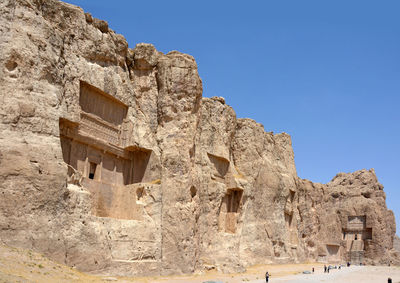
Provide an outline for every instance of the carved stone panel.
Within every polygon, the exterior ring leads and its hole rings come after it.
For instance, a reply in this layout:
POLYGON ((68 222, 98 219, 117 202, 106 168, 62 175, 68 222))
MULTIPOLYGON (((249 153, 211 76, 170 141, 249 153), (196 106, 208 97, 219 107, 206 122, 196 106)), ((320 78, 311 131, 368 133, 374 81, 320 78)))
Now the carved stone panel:
POLYGON ((115 145, 119 145, 119 137, 120 133, 118 128, 107 123, 91 115, 85 113, 81 113, 81 123, 79 126, 79 134, 86 135, 97 138, 115 145))
POLYGON ((121 125, 126 116, 128 107, 118 100, 112 96, 104 92, 99 89, 84 82, 81 82, 80 89, 80 99, 79 101, 82 111, 86 113, 90 113, 115 126, 121 125))
POLYGON ((363 216, 349 216, 348 218, 348 222, 347 229, 350 230, 361 230, 365 229, 366 223, 366 217, 365 215, 363 216))

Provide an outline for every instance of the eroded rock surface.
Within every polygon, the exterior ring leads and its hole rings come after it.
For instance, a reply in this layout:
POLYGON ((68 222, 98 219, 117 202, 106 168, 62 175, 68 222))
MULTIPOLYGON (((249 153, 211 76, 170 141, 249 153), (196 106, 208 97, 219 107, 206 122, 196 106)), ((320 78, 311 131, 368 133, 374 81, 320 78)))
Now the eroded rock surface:
POLYGON ((106 22, 94 18, 78 7, 53 0, 5 0, 0 2, 0 177, 0 237, 6 244, 37 250, 55 260, 85 271, 118 275, 145 275, 183 273, 214 269, 226 272, 243 270, 249 265, 267 263, 314 261, 336 262, 349 260, 370 263, 396 262, 398 255, 393 248, 395 229, 394 214, 386 208, 383 186, 379 184, 373 170, 363 170, 348 174, 340 173, 326 185, 299 179, 296 172, 290 135, 265 132, 264 127, 251 119, 237 119, 234 110, 220 97, 202 98, 202 84, 194 57, 175 51, 163 55, 150 44, 139 44, 131 50, 124 37, 111 30, 106 22))

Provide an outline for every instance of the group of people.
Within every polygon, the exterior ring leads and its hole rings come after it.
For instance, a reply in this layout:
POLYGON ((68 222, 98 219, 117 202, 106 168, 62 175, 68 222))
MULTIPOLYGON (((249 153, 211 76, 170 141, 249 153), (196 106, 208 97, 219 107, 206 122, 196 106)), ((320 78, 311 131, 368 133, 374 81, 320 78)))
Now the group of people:
MULTIPOLYGON (((329 265, 329 266, 324 265, 324 273, 329 273, 330 269, 338 269, 340 270, 342 266, 343 265, 333 266, 329 265)), ((269 282, 270 275, 268 271, 265 274, 265 278, 267 283, 269 282)), ((347 262, 347 267, 350 267, 351 263, 349 262, 347 262)), ((316 272, 315 271, 314 267, 312 267, 312 273, 316 272)), ((360 266, 364 264, 360 263, 360 266)))
MULTIPOLYGON (((342 265, 337 266, 335 265, 334 267, 330 265, 327 267, 325 264, 324 266, 324 273, 329 273, 330 269, 338 269, 340 270, 342 266, 342 265)), ((350 266, 349 263, 347 264, 348 268, 350 266)))
MULTIPOLYGON (((342 266, 343 265, 335 266, 334 267, 330 265, 328 266, 324 265, 324 273, 329 273, 330 269, 338 269, 340 270, 342 266)), ((265 278, 267 283, 269 282, 270 275, 268 271, 265 274, 265 278)), ((316 272, 315 271, 314 267, 312 267, 312 273, 316 272)), ((351 266, 350 265, 350 262, 347 262, 347 267, 351 266)), ((361 266, 361 263, 360 264, 361 266)))

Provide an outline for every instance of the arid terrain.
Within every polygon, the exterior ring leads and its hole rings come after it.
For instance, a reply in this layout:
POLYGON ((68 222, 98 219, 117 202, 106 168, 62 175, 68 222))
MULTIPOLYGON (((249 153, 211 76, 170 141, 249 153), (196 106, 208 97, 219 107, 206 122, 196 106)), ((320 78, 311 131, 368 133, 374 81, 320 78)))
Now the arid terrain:
POLYGON ((258 266, 243 274, 219 275, 208 275, 195 277, 191 276, 181 278, 177 277, 173 278, 153 279, 148 282, 157 283, 181 283, 185 282, 190 283, 200 283, 210 281, 228 283, 238 283, 243 282, 260 283, 265 282, 263 275, 266 269, 271 273, 270 282, 289 283, 319 283, 323 282, 330 283, 366 283, 387 282, 387 278, 391 278, 393 283, 400 283, 400 267, 372 266, 360 266, 344 267, 340 270, 331 270, 329 274, 323 273, 323 267, 319 265, 307 264, 300 264, 284 265, 272 265, 258 266), (303 274, 302 272, 306 270, 310 270, 312 266, 318 266, 314 274, 303 274))
POLYGON ((396 266, 353 266, 349 268, 344 267, 340 270, 331 270, 329 274, 323 273, 323 264, 318 263, 298 264, 289 264, 261 265, 250 267, 245 273, 223 274, 215 272, 206 272, 201 274, 186 276, 165 276, 141 278, 129 277, 121 277, 99 276, 87 274, 80 272, 75 269, 56 263, 33 251, 10 247, 0 244, 0 282, 8 283, 11 282, 35 282, 39 283, 44 282, 126 282, 153 283, 200 283, 210 281, 229 283, 249 282, 258 283, 265 282, 263 276, 267 270, 271 273, 271 278, 270 282, 291 283, 318 283, 322 282, 333 283, 367 283, 386 282, 388 277, 392 278, 393 283, 400 283, 400 267, 396 266), (302 271, 310 271, 314 266, 315 274, 303 274, 302 271))

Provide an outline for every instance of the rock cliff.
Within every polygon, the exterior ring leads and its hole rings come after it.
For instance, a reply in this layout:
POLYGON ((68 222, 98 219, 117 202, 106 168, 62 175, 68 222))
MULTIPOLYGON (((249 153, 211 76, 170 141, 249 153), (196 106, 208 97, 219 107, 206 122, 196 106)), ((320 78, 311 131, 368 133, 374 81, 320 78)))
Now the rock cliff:
POLYGON ((111 30, 106 22, 96 19, 78 7, 54 0, 5 0, 0 2, 0 193, 0 237, 6 244, 36 250, 55 260, 84 271, 120 275, 146 275, 188 273, 204 270, 215 269, 225 272, 240 271, 253 264, 308 261, 385 263, 396 260, 393 244, 395 229, 394 214, 386 208, 384 190, 371 169, 348 174, 340 173, 326 185, 303 180, 297 177, 290 135, 265 132, 263 126, 250 119, 237 119, 234 110, 220 97, 202 98, 202 84, 194 57, 175 51, 163 55, 150 44, 139 44, 131 50, 124 37, 111 30))
POLYGON ((398 253, 400 253, 400 237, 396 235, 395 234, 394 240, 393 247, 394 245, 394 250, 398 253))

